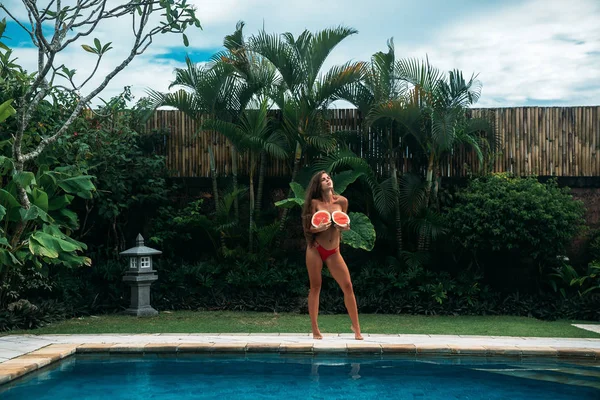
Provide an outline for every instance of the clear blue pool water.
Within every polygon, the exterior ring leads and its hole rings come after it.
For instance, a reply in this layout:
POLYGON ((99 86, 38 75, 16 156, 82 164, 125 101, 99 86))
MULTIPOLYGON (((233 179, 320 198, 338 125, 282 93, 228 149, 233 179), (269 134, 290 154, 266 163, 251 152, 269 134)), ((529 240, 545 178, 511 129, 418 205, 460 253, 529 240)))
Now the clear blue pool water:
POLYGON ((0 400, 41 400, 74 399, 78 400, 207 399, 227 400, 232 399, 412 399, 508 399, 512 400, 531 399, 557 400, 568 399, 600 399, 600 365, 547 361, 530 361, 466 358, 352 358, 348 357, 259 355, 255 356, 153 356, 139 357, 107 356, 76 356, 0 388, 0 400))

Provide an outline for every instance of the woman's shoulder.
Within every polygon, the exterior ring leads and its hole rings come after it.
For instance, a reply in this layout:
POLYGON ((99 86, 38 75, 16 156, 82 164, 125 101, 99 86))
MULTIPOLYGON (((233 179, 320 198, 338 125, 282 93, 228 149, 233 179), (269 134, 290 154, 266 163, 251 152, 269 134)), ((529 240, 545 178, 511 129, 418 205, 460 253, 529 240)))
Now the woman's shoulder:
POLYGON ((334 200, 335 200, 336 203, 343 204, 348 204, 348 199, 341 195, 337 195, 334 200))

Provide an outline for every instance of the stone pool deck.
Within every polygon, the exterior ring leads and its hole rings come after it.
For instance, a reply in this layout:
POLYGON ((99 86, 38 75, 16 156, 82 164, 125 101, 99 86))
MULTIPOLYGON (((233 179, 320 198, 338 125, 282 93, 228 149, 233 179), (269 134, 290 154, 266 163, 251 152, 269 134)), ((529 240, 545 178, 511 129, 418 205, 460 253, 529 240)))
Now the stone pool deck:
POLYGON ((256 352, 322 354, 388 354, 419 355, 535 357, 582 359, 600 363, 600 339, 537 338, 525 337, 450 335, 406 335, 366 334, 364 341, 356 341, 352 334, 324 334, 324 340, 313 340, 310 334, 285 333, 267 334, 178 334, 165 333, 161 334, 25 335, 11 335, 0 337, 0 384, 5 383, 76 353, 131 353, 135 354, 154 353, 251 353, 256 352))

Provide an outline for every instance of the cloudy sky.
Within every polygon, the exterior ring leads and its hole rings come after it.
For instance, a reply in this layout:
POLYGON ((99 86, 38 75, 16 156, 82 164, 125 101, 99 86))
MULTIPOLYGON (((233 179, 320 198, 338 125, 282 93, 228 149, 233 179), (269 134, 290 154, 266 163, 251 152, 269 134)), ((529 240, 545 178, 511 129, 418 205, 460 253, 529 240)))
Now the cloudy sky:
MULTIPOLYGON (((112 81, 101 97, 108 98, 120 92, 124 85, 131 85, 133 93, 139 98, 147 88, 166 91, 175 67, 182 66, 186 52, 197 62, 208 60, 211 54, 220 50, 224 35, 232 32, 238 20, 246 21, 245 34, 249 36, 263 28, 268 32, 292 32, 295 36, 305 29, 313 31, 337 25, 346 25, 357 29, 359 33, 347 39, 336 49, 325 67, 351 60, 367 60, 374 52, 386 49, 386 40, 393 36, 397 55, 401 57, 428 57, 431 63, 445 70, 459 68, 467 75, 477 73, 484 86, 479 107, 541 106, 556 105, 600 105, 600 0, 595 0, 290 0, 192 0, 204 29, 189 30, 190 48, 184 48, 180 35, 158 37, 144 55, 138 57, 112 81)), ((98 79, 92 79, 87 86, 88 90, 125 57, 131 43, 130 21, 113 20, 99 26, 91 37, 68 48, 58 61, 76 70, 82 81, 92 69, 95 58, 81 49, 80 44, 91 43, 95 36, 103 42, 112 41, 114 49, 107 54, 98 72, 98 79)), ((9 22, 4 43, 13 48, 20 64, 33 72, 37 53, 17 23, 9 22)), ((17 0, 3 0, 4 5, 19 19, 27 20, 23 5, 17 0)), ((6 15, 0 9, 0 19, 6 15)))

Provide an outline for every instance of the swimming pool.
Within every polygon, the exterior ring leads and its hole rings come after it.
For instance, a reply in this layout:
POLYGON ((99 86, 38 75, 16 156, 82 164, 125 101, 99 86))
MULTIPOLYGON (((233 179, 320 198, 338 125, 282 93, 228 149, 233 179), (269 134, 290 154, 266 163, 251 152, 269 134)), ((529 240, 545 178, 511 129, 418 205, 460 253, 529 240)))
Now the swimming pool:
POLYGON ((433 358, 397 357, 389 356, 369 357, 290 355, 155 355, 133 356, 97 355, 76 355, 0 388, 0 398, 4 400, 45 400, 68 399, 86 400, 197 399, 379 399, 513 399, 553 399, 600 399, 600 366, 596 363, 583 363, 568 361, 437 357, 433 358))

